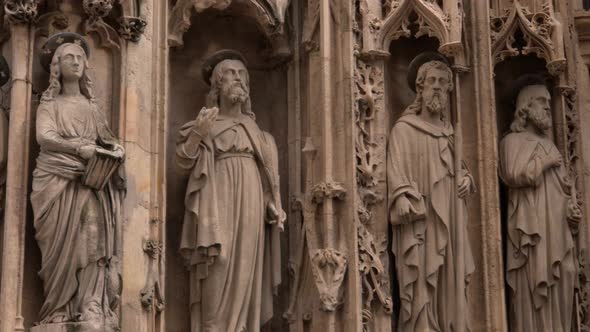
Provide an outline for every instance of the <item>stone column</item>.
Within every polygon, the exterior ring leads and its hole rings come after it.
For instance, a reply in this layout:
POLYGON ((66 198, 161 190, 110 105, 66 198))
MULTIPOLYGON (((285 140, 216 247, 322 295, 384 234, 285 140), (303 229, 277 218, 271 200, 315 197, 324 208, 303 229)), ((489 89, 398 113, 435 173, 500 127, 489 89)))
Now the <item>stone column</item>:
POLYGON ((485 303, 485 331, 507 331, 506 311, 504 291, 505 287, 502 257, 502 242, 498 174, 497 170, 498 159, 495 96, 493 81, 493 65, 491 57, 489 9, 488 3, 484 1, 473 1, 470 8, 471 18, 471 24, 468 28, 472 30, 473 60, 472 70, 474 78, 477 137, 478 169, 476 182, 479 186, 480 204, 480 215, 473 218, 481 222, 481 229, 482 253, 481 257, 475 256, 478 268, 482 268, 483 282, 482 290, 485 303))
POLYGON ((125 222, 123 229, 123 252, 122 256, 123 286, 121 305, 121 331, 130 332, 149 332, 164 330, 163 265, 161 261, 163 247, 163 229, 165 213, 165 122, 166 96, 168 83, 167 76, 167 1, 151 0, 142 2, 135 14, 142 17, 124 17, 124 22, 131 33, 122 36, 129 41, 124 46, 124 67, 125 83, 121 91, 121 113, 119 119, 119 137, 126 150, 125 168, 127 176, 127 195, 124 206, 125 222), (142 34, 134 29, 138 24, 145 28, 142 34))
POLYGON ((4 220, 4 240, 2 250, 2 271, 0 293, 0 331, 6 332, 17 331, 24 331, 23 318, 21 314, 24 266, 25 230, 28 197, 30 133, 32 124, 31 105, 32 84, 31 83, 33 55, 33 44, 34 38, 31 23, 36 15, 36 7, 34 3, 10 2, 6 4, 7 16, 10 22, 12 87, 11 92, 8 157, 7 166, 6 200, 4 220))

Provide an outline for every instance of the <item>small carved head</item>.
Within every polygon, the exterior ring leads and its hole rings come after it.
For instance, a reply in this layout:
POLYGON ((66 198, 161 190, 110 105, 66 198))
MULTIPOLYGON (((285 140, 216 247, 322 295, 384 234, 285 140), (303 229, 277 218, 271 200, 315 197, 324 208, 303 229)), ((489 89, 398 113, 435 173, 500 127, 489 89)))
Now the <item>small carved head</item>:
POLYGON ((416 78, 416 98, 413 104, 409 106, 407 112, 416 114, 420 114, 424 108, 433 113, 439 113, 442 119, 448 106, 449 94, 454 88, 452 80, 452 72, 448 65, 440 61, 435 60, 424 63, 418 70, 416 78))
POLYGON ((514 132, 520 132, 525 131, 528 125, 534 126, 538 133, 543 134, 552 127, 551 106, 551 96, 546 86, 539 84, 535 85, 528 85, 521 89, 516 100, 516 109, 513 121, 510 128, 514 132))
POLYGON ((242 61, 232 59, 228 59, 222 61, 216 65, 211 75, 211 87, 207 99, 207 107, 219 107, 221 102, 221 98, 225 98, 233 104, 238 103, 242 104, 242 112, 250 116, 254 117, 251 108, 251 103, 249 93, 249 77, 247 69, 242 61))
POLYGON ((57 48, 53 56, 50 66, 50 82, 49 86, 42 96, 42 102, 52 100, 61 93, 61 86, 64 80, 78 80, 81 93, 94 103, 93 83, 87 73, 87 69, 89 68, 87 56, 83 48, 79 45, 75 43, 64 43, 57 48))

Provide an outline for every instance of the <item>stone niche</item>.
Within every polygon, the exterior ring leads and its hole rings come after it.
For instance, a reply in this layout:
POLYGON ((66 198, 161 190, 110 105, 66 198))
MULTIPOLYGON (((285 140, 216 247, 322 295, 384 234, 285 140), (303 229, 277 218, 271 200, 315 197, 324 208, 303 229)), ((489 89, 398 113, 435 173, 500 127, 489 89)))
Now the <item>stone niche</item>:
MULTIPOLYGON (((548 72, 545 61, 533 55, 520 55, 518 56, 509 58, 496 64, 494 69, 495 77, 496 107, 498 142, 499 145, 504 136, 510 132, 510 128, 514 115, 517 92, 517 80, 525 75, 533 75, 546 78, 548 87, 552 96, 553 104, 559 101, 559 97, 555 92, 555 82, 548 72)), ((504 266, 506 264, 507 246, 506 241, 509 241, 507 232, 509 189, 502 180, 498 177, 500 204, 500 209, 503 245, 502 250, 504 266)), ((506 286, 505 291, 506 306, 510 309, 511 305, 510 288, 506 286)), ((554 123, 556 116, 556 108, 552 107, 554 123)), ((512 317, 509 309, 507 314, 508 322, 512 317)), ((554 130, 558 127, 554 124, 554 130)))
MULTIPOLYGON (((270 57, 272 50, 267 38, 260 30, 254 18, 241 15, 244 11, 243 4, 235 3, 222 12, 211 8, 199 14, 193 14, 191 27, 184 35, 184 45, 180 48, 171 48, 169 58, 170 67, 169 78, 171 87, 168 98, 167 148, 166 195, 167 204, 166 225, 166 297, 166 322, 165 331, 172 332, 190 331, 189 290, 188 274, 179 251, 180 237, 184 213, 184 197, 186 189, 187 177, 181 175, 174 166, 176 137, 180 127, 185 123, 196 118, 197 114, 205 104, 205 98, 209 88, 202 78, 201 67, 204 60, 208 55, 220 49, 234 49, 243 54, 246 60, 250 79, 250 91, 252 103, 252 109, 256 116, 256 121, 262 130, 270 132, 275 138, 279 152, 282 203, 285 209, 288 207, 288 169, 290 162, 287 149, 288 116, 287 111, 287 67, 282 62, 270 57)), ((288 300, 289 278, 287 272, 287 229, 281 237, 282 253, 282 284, 279 289, 279 296, 275 297, 275 315, 272 321, 264 327, 262 331, 286 331, 288 328, 281 316, 286 310, 288 300)))
MULTIPOLYGON (((387 124, 388 137, 393 126, 408 106, 414 101, 415 95, 408 84, 407 79, 408 70, 411 62, 415 57, 424 52, 439 52, 440 43, 437 39, 432 37, 423 36, 418 38, 410 37, 403 37, 392 41, 389 47, 389 56, 385 63, 385 110, 388 114, 389 120, 387 124)), ((475 126, 471 125, 476 122, 473 75, 454 72, 454 76, 459 75, 459 86, 454 82, 454 89, 451 93, 449 113, 444 115, 454 126, 453 109, 459 107, 461 115, 463 141, 462 148, 462 159, 474 178, 476 189, 480 186, 477 179, 479 170, 477 144, 477 134, 475 126), (460 100, 456 100, 457 94, 456 89, 459 89, 460 100)), ((475 331, 481 331, 484 314, 483 309, 484 301, 482 296, 483 290, 483 271, 480 258, 483 254, 480 216, 481 212, 480 195, 476 192, 466 198, 468 214, 467 225, 468 238, 475 264, 475 270, 472 275, 467 289, 471 327, 475 331)), ((391 250, 391 226, 388 226, 389 241, 388 246, 391 291, 393 303, 393 313, 391 319, 392 331, 400 331, 396 326, 399 317, 400 303, 395 257, 391 250)))
MULTIPOLYGON (((36 111, 42 94, 48 86, 49 80, 49 74, 42 67, 39 60, 42 47, 49 35, 64 31, 76 32, 84 36, 90 48, 89 64, 90 76, 93 81, 94 92, 98 105, 109 121, 112 129, 116 132, 118 127, 120 78, 121 74, 119 63, 122 59, 120 53, 120 45, 103 43, 102 37, 93 31, 85 30, 85 26, 87 17, 84 13, 81 1, 64 1, 58 5, 49 3, 45 9, 47 13, 36 27, 35 34, 32 78, 32 101, 31 142, 29 164, 29 169, 34 170, 36 157, 39 153, 39 146, 34 138, 36 134, 35 127, 36 111), (54 23, 57 17, 64 18, 64 25, 59 26, 54 23)), ((22 309, 25 327, 27 331, 39 321, 39 313, 44 300, 43 289, 43 283, 38 274, 41 268, 41 255, 35 239, 35 231, 33 223, 33 213, 29 200, 27 206, 27 219, 25 241, 25 259, 22 302, 22 309)), ((32 175, 29 179, 29 192, 31 191, 32 175)))

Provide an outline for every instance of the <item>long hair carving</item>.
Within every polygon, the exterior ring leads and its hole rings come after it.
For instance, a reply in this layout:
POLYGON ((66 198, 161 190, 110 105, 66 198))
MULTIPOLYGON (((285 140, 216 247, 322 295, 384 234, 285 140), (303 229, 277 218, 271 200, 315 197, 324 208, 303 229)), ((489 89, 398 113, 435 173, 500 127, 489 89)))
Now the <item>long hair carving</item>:
MULTIPOLYGON (((406 109, 403 114, 415 114, 417 115, 421 113, 423 106, 423 96, 422 92, 424 87, 424 83, 427 74, 429 70, 433 69, 437 69, 442 70, 447 72, 449 79, 449 85, 447 91, 447 93, 451 92, 454 88, 454 84, 452 82, 453 74, 450 68, 443 62, 434 60, 427 62, 420 67, 417 73, 416 82, 416 97, 413 103, 409 105, 406 109)), ((440 114, 442 118, 444 116, 444 112, 440 114)))
POLYGON ((61 78, 60 59, 66 47, 72 45, 81 49, 84 55, 84 59, 83 61, 84 69, 83 74, 79 81, 81 93, 94 105, 96 102, 93 87, 92 79, 88 76, 88 70, 89 68, 87 56, 82 47, 73 43, 66 43, 59 46, 54 53, 50 66, 50 72, 49 85, 42 95, 41 102, 46 102, 53 101, 56 96, 60 94, 62 89, 61 78))
MULTIPOLYGON (((222 82, 223 74, 225 67, 225 61, 222 61, 215 67, 212 73, 211 78, 211 87, 209 92, 206 98, 206 105, 208 108, 215 107, 219 107, 220 103, 220 95, 222 87, 222 82)), ((246 71, 245 86, 244 86, 247 95, 247 99, 242 105, 242 113, 248 115, 255 121, 255 115, 252 111, 251 105, 250 92, 249 76, 246 71)))

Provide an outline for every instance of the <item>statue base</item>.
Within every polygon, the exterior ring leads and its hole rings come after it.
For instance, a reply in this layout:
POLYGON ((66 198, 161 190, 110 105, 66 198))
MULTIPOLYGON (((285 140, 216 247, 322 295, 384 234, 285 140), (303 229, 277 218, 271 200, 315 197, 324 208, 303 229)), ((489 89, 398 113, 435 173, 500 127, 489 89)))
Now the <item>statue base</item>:
POLYGON ((117 327, 114 327, 107 322, 94 322, 90 321, 88 322, 70 322, 58 323, 44 324, 32 327, 29 332, 118 332, 121 330, 117 327))

